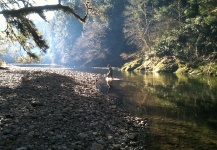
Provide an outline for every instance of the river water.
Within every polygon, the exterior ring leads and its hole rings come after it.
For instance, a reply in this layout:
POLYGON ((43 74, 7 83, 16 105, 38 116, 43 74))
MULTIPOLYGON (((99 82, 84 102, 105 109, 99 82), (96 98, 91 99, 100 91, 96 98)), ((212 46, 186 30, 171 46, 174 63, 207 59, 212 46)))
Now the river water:
POLYGON ((85 69, 82 71, 97 73, 103 75, 99 82, 101 91, 107 95, 111 99, 116 99, 118 105, 129 111, 136 116, 141 117, 148 118, 149 120, 150 139, 148 149, 176 150, 179 149, 203 149, 212 150, 217 149, 217 77, 184 75, 168 74, 147 73, 137 72, 128 72, 114 71, 114 80, 109 85, 105 80, 104 76, 108 70, 105 69, 93 68, 91 69, 85 69))
POLYGON ((190 149, 212 150, 217 149, 217 77, 184 75, 168 74, 147 73, 139 72, 122 72, 114 69, 114 80, 110 83, 106 82, 105 75, 107 72, 106 68, 69 68, 73 70, 101 74, 101 77, 98 83, 100 90, 110 98, 115 100, 118 106, 128 110, 135 116, 147 118, 149 121, 149 130, 150 134, 147 149, 172 150, 190 149))

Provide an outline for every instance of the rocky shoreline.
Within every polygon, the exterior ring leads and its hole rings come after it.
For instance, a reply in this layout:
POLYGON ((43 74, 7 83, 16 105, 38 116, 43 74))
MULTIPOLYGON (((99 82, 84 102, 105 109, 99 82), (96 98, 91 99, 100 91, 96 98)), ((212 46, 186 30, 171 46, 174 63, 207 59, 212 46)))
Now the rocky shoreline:
POLYGON ((101 75, 73 71, 69 70, 53 69, 14 68, 7 70, 0 70, 0 150, 77 150, 111 150, 115 149, 126 150, 143 150, 148 148, 149 124, 148 119, 135 117, 130 114, 116 105, 115 101, 109 99, 98 90, 97 82, 101 75))
POLYGON ((150 56, 144 59, 142 58, 138 58, 129 62, 125 63, 121 69, 123 71, 138 71, 153 72, 170 73, 183 74, 198 75, 202 75, 217 76, 217 63, 215 62, 203 62, 194 64, 191 62, 185 62, 178 59, 176 59, 176 57, 167 56, 161 57, 150 56))

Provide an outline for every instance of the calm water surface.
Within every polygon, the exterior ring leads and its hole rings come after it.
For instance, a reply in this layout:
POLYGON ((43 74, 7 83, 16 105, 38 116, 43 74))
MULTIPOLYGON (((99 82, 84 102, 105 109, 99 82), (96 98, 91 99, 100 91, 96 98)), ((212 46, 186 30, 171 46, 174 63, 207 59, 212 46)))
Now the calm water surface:
POLYGON ((122 73, 122 74, 126 80, 131 82, 124 82, 119 85, 126 90, 127 95, 123 97, 123 104, 133 112, 138 115, 145 117, 150 118, 151 124, 150 129, 153 137, 151 146, 156 149, 217 149, 217 83, 217 78, 205 77, 197 77, 169 74, 146 74, 126 73, 122 73))
MULTIPOLYGON (((202 149, 213 150, 217 149, 217 78, 215 77, 168 74, 159 74, 135 72, 125 72, 115 71, 114 77, 120 79, 112 81, 112 84, 109 86, 103 77, 99 82, 101 91, 110 97, 119 100, 118 105, 128 110, 136 116, 148 118, 150 122, 150 139, 148 149, 160 149, 164 150, 173 149, 173 150, 180 149, 202 149)), ((96 68, 86 72, 93 72, 102 74, 102 76, 108 71, 104 70, 100 70, 96 68)))
POLYGON ((149 119, 150 139, 148 142, 148 149, 154 150, 157 149, 167 150, 186 149, 192 150, 196 149, 207 150, 213 150, 217 149, 217 77, 200 76, 165 74, 158 74, 135 72, 126 72, 114 71, 114 77, 119 79, 112 81, 109 86, 105 80, 104 76, 107 72, 106 68, 79 68, 71 70, 76 70, 101 74, 101 78, 99 81, 100 90, 110 98, 118 100, 118 105, 126 109, 138 117, 144 117, 149 119))

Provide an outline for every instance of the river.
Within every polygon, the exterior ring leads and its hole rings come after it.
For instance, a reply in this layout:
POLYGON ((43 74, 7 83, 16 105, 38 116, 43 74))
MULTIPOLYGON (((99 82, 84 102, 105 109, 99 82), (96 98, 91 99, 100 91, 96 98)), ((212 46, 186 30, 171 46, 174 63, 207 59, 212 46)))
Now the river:
POLYGON ((128 110, 134 115, 149 119, 149 124, 148 129, 150 133, 150 141, 148 141, 148 149, 171 150, 178 149, 199 149, 208 150, 217 149, 217 77, 202 76, 180 75, 170 73, 170 74, 147 73, 141 72, 122 72, 114 69, 114 79, 111 83, 107 83, 104 77, 107 71, 106 68, 69 68, 78 71, 82 71, 101 74, 101 77, 98 83, 100 90, 111 99, 115 100, 118 106, 128 110))
POLYGON ((148 118, 150 123, 149 129, 150 133, 149 149, 160 149, 164 150, 175 149, 206 149, 208 150, 217 149, 217 77, 202 76, 180 75, 170 73, 170 74, 147 73, 141 72, 128 72, 114 71, 114 80, 108 85, 103 76, 108 70, 102 69, 97 68, 93 68, 91 69, 83 69, 88 72, 101 73, 102 78, 99 82, 101 91, 107 95, 111 99, 116 99, 118 106, 126 109, 136 116, 141 117, 148 118))

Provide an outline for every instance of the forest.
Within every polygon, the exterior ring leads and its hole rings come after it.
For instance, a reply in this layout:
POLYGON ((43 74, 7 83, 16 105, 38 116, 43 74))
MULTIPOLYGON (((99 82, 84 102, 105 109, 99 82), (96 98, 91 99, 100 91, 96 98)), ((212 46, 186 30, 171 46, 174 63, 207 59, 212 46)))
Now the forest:
POLYGON ((54 150, 79 149, 91 150, 116 149, 128 149, 132 150, 157 149, 175 150, 192 149, 217 149, 217 120, 216 116, 217 108, 217 0, 0 0, 0 146, 0 150, 7 150, 50 149, 54 150), (112 72, 108 64, 112 65, 112 72))
POLYGON ((47 5, 35 8, 33 0, 13 0, 11 1, 0 1, 0 15, 2 14, 5 19, 6 24, 4 29, 1 29, 0 36, 0 44, 2 45, 0 51, 1 57, 8 53, 18 62, 51 63, 62 64, 72 66, 84 66, 88 67, 97 66, 105 66, 109 64, 116 67, 122 67, 122 70, 142 70, 149 71, 187 73, 217 75, 217 66, 216 62, 217 54, 216 50, 217 46, 217 0, 166 0, 117 0, 58 0, 55 5, 47 5), (33 13, 38 14, 44 21, 39 23, 30 19, 28 15, 33 13), (45 11, 53 11, 54 15, 52 19, 46 20, 45 11), (19 13, 14 14, 13 11, 16 7, 19 13), (49 53, 49 58, 44 56, 49 53))

